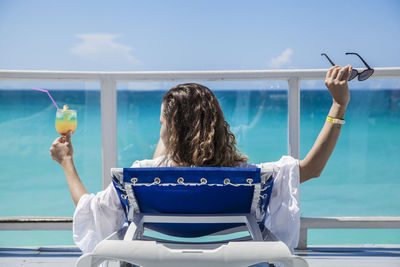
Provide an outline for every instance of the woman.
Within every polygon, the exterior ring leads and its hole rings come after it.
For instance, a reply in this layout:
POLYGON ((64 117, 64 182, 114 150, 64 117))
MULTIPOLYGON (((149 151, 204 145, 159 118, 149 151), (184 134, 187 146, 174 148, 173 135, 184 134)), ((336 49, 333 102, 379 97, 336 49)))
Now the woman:
MULTIPOLYGON (((133 167, 182 166, 215 166, 248 167, 247 158, 241 155, 236 149, 234 135, 229 131, 229 126, 225 120, 217 99, 208 88, 197 84, 182 84, 174 87, 164 96, 161 108, 160 122, 161 124, 160 139, 153 159, 133 162, 133 167)), ((297 246, 300 226, 299 184, 320 175, 326 164, 337 142, 350 96, 347 83, 352 67, 349 65, 345 67, 334 66, 326 74, 325 84, 332 95, 333 102, 326 121, 312 148, 304 159, 300 161, 288 156, 283 156, 278 162, 264 163, 256 165, 262 171, 274 169, 274 184, 268 209, 265 226, 292 249, 297 246)), ((123 210, 112 183, 103 191, 96 194, 88 194, 78 175, 73 162, 73 148, 71 142, 71 131, 66 136, 57 138, 50 149, 52 158, 61 165, 65 173, 72 198, 77 207, 74 216, 73 230, 75 242, 84 253, 92 251, 96 245, 108 235, 122 227, 125 220, 123 210)))

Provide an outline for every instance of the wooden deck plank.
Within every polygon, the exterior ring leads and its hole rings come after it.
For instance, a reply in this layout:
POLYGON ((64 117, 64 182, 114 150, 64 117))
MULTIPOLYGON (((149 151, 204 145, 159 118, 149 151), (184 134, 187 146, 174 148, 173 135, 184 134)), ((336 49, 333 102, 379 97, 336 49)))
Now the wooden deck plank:
MULTIPOLYGON (((313 246, 306 250, 302 250, 296 251, 296 254, 305 258, 311 267, 326 267, 341 266, 356 267, 361 266, 365 267, 374 266, 400 266, 400 245, 365 245, 349 246, 313 246)), ((65 267, 73 266, 78 258, 81 254, 80 250, 74 246, 61 246, 57 247, 0 247, 0 267, 12 267, 16 266, 25 267, 46 267, 50 266, 65 267)), ((115 261, 108 266, 119 266, 115 261)))

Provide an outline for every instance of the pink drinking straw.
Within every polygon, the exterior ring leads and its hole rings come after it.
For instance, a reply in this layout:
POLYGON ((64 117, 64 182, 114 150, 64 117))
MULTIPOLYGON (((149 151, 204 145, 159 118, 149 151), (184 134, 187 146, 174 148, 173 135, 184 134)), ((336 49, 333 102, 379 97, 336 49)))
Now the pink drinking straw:
POLYGON ((58 111, 59 109, 59 108, 54 100, 48 91, 43 89, 36 88, 32 88, 32 89, 37 90, 42 92, 46 92, 50 98, 57 109, 58 111))

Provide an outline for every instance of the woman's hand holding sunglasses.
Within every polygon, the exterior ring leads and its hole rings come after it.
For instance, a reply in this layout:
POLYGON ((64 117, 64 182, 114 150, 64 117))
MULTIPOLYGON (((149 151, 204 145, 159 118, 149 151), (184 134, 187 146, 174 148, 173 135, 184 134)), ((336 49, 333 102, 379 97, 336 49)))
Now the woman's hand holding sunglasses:
POLYGON ((326 85, 333 98, 333 102, 338 105, 346 108, 348 103, 350 99, 350 94, 347 82, 352 72, 352 66, 348 65, 344 67, 339 66, 335 66, 330 68, 326 75, 325 81, 325 85, 326 85))
MULTIPOLYGON (((354 79, 354 78, 358 76, 358 80, 360 81, 364 81, 371 77, 374 72, 374 69, 370 67, 364 59, 357 53, 349 52, 344 53, 347 55, 354 55, 358 56, 367 68, 367 69, 361 72, 357 72, 359 71, 355 69, 352 69, 351 73, 348 80, 350 81, 354 79)), ((335 66, 335 63, 330 59, 326 53, 322 53, 321 56, 325 56, 332 66, 335 66)))

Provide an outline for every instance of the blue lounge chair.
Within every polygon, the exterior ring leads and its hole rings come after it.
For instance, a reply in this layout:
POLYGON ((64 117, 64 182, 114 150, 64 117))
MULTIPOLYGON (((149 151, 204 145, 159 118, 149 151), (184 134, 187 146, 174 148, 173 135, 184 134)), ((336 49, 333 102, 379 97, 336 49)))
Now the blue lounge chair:
POLYGON ((273 185, 272 173, 264 173, 261 177, 259 168, 231 168, 221 167, 217 168, 195 167, 162 167, 158 168, 137 168, 111 169, 113 182, 125 212, 129 225, 114 233, 97 245, 93 252, 81 256, 76 266, 96 266, 106 260, 117 260, 143 266, 247 266, 262 262, 283 263, 287 266, 308 266, 307 262, 299 257, 292 255, 288 247, 264 227, 265 211, 269 201, 273 185))

